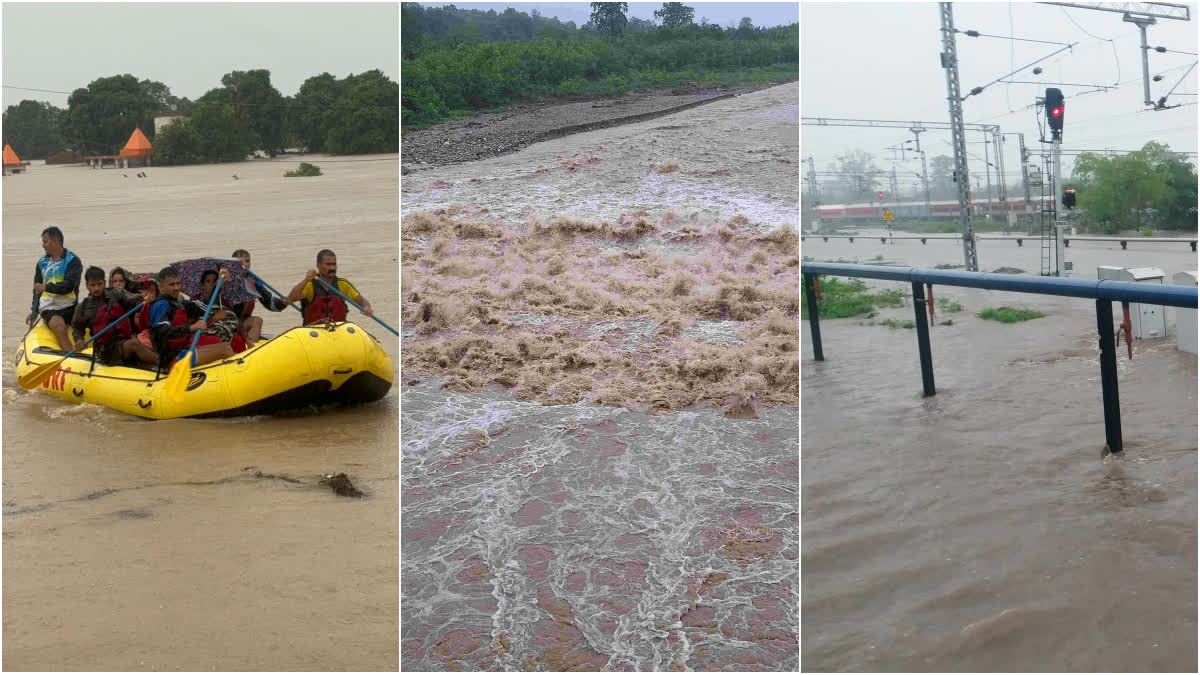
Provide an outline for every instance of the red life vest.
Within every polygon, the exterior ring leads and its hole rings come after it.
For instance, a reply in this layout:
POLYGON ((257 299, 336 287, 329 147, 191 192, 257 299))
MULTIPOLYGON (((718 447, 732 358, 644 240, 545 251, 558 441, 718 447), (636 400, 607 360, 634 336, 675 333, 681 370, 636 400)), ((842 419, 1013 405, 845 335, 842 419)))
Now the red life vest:
MULTIPOLYGON (((107 302, 98 308, 91 329, 93 336, 97 335, 110 324, 122 317, 127 312, 119 302, 107 302)), ((95 344, 104 344, 114 340, 131 338, 134 334, 133 327, 129 318, 123 320, 117 325, 94 340, 95 344)))
MULTIPOLYGON (((176 308, 171 320, 171 326, 186 326, 190 324, 188 314, 184 305, 175 301, 167 300, 176 308)), ((168 350, 177 350, 187 348, 191 345, 192 339, 192 335, 187 335, 168 341, 168 350)))
POLYGON ((139 332, 149 328, 149 314, 153 301, 147 301, 139 311, 134 315, 135 325, 139 332))
MULTIPOLYGON (((302 300, 302 307, 305 324, 309 324, 324 321, 328 319, 338 323, 346 320, 348 312, 346 304, 341 297, 329 291, 315 281, 309 283, 313 283, 314 295, 312 302, 302 300)), ((337 280, 335 276, 333 287, 337 289, 337 280)))

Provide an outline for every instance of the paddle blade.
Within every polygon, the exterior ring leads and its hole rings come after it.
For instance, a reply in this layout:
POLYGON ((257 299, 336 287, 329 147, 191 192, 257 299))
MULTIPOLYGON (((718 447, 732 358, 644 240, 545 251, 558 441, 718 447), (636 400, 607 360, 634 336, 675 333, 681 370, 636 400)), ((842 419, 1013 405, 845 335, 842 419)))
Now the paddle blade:
POLYGON ((191 352, 185 358, 176 362, 173 366, 167 378, 164 386, 166 394, 171 400, 178 403, 183 401, 186 393, 187 385, 190 379, 191 371, 191 352))
POLYGON ((18 380, 18 385, 27 390, 35 389, 40 386, 55 372, 56 372, 65 359, 65 357, 42 365, 27 373, 18 380))

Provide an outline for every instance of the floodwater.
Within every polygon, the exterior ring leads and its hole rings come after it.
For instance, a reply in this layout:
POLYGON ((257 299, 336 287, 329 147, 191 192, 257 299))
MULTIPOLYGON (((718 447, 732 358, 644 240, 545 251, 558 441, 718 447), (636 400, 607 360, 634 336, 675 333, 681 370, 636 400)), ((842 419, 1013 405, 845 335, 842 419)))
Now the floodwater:
MULTIPOLYGON (((34 165, 28 174, 3 178, 3 666, 10 670, 394 670, 398 668, 398 391, 369 406, 237 419, 145 421, 91 405, 75 406, 17 386, 11 363, 29 310, 34 260, 41 256, 40 231, 50 224, 62 228, 66 246, 90 265, 154 272, 175 260, 197 256, 228 256, 236 247, 250 250, 255 271, 285 294, 314 265, 316 251, 330 247, 338 256, 339 274, 353 281, 384 321, 398 325, 397 156, 309 157, 326 175, 313 178, 282 178, 296 160, 145 169, 146 179, 133 170, 34 165), (318 481, 323 473, 346 472, 367 498, 340 498, 318 481)), ((380 339, 396 364, 400 345, 381 326, 352 312, 351 317, 380 339)), ((267 335, 295 326, 300 315, 261 311, 267 335)))
POLYGON ((784 406, 761 410, 759 420, 729 420, 714 410, 691 410, 660 416, 586 403, 553 407, 513 400, 500 392, 465 394, 441 391, 433 379, 405 389, 403 411, 403 666, 405 670, 699 670, 796 670, 798 624, 796 593, 798 440, 796 409, 784 406))
MULTIPOLYGON (((914 330, 894 330, 859 319, 821 321, 825 362, 813 362, 807 322, 802 325, 802 667, 812 671, 1193 671, 1197 664, 1197 356, 1175 350, 1175 337, 1136 341, 1133 361, 1117 349, 1124 455, 1102 458, 1105 436, 1100 390, 1095 301, 935 286, 934 295, 958 300, 965 310, 951 315, 939 309, 931 336, 937 395, 923 399, 914 330), (1036 307, 1047 317, 1017 324, 988 323, 974 315, 985 306, 1036 307)), ((961 242, 833 240, 808 239, 802 245, 802 254, 820 260, 884 260, 922 267, 962 263, 961 242)), ((1125 252, 1116 244, 1074 241, 1066 251, 1080 278, 1094 278, 1097 265, 1156 266, 1167 274, 1196 269, 1197 259, 1187 245, 1132 242, 1125 252)), ((1039 271, 1037 239, 1019 249, 1014 242, 981 241, 978 255, 982 271, 1004 266, 1039 271)), ((876 316, 913 320, 912 303, 876 316)))
POLYGON ((402 389, 402 575, 401 668, 405 671, 482 670, 747 670, 796 671, 799 667, 798 365, 795 325, 781 314, 797 294, 795 233, 798 223, 798 86, 793 82, 651 121, 565 137, 498 158, 413 172, 402 179, 405 383, 402 389), (732 278, 753 288, 739 317, 708 317, 697 309, 733 287, 732 278), (748 414, 723 399, 738 388, 756 401, 748 414), (677 294, 664 289, 687 274, 695 278, 677 294), (649 167, 672 163, 679 169, 662 173, 649 167), (541 223, 563 235, 541 237, 541 223))

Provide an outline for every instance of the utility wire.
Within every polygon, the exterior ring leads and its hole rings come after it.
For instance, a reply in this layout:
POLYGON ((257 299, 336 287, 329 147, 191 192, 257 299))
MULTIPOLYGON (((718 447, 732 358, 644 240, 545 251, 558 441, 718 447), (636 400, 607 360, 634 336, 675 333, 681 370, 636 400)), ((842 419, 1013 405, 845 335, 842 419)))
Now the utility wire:
POLYGON ((34 91, 48 93, 52 93, 65 94, 69 95, 74 92, 41 89, 22 87, 10 85, 0 85, 4 88, 28 91, 34 91))
POLYGON ((1171 94, 1187 76, 1197 64, 1197 62, 1193 62, 1186 72, 1181 77, 1179 81, 1173 86, 1171 90, 1167 92, 1167 96, 1171 95, 1171 94))
POLYGON ((954 32, 973 37, 986 37, 1010 40, 1060 45, 1064 45, 1068 43, 1023 38, 986 34, 973 30, 957 30, 954 32))
POLYGON ((1096 36, 1080 26, 1062 6, 1060 9, 1072 24, 1087 35, 1102 41, 1108 41, 1113 50, 1114 58, 1117 69, 1117 77, 1115 81, 1120 81, 1120 63, 1116 51, 1115 40, 1107 38, 1103 38, 1096 36))
MULTIPOLYGON (((975 124, 987 122, 999 119, 1023 112, 1023 111, 1034 108, 1036 104, 1030 104, 1008 113, 1003 113, 998 115, 971 121, 970 124, 975 124)), ((1093 91, 1089 92, 1080 92, 1072 96, 1078 96, 1095 93, 1111 93, 1119 90, 1120 86, 1135 82, 1139 82, 1142 78, 1139 76, 1118 83, 1104 92, 1093 91)), ((1193 68, 1195 64, 1191 66, 1179 66, 1164 70, 1158 73, 1163 74, 1187 68, 1193 68)), ((1092 118, 1095 119, 1107 119, 1105 118, 1092 118)), ((1122 116, 1127 113, 1121 113, 1122 116)))
MULTIPOLYGON (((1010 37, 1014 35, 1014 26, 1012 6, 1011 0, 1008 4, 1008 9, 1010 28, 1010 37)), ((1010 69, 1015 69, 1015 44, 1010 41, 1010 69)), ((1010 113, 1013 112, 1010 95, 1011 85, 1005 87, 1006 95, 1006 102, 1010 113)))
POLYGON ((1072 24, 1073 24, 1080 30, 1091 37, 1103 41, 1113 41, 1109 38, 1103 38, 1095 35, 1082 28, 1071 16, 1063 7, 1059 8, 1072 24))

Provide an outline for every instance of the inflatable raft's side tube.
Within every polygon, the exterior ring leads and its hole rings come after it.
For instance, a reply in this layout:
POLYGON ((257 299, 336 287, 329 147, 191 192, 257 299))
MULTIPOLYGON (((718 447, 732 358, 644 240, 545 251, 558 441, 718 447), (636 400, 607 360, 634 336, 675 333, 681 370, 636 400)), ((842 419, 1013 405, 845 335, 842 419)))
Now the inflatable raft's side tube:
MULTIPOLYGON (((70 358, 39 389, 68 402, 97 404, 149 419, 252 415, 333 403, 364 403, 385 397, 393 382, 393 364, 377 341, 352 322, 333 325, 294 328, 228 360, 193 369, 184 400, 177 403, 164 396, 165 378, 143 369, 92 364, 90 350, 70 358)), ((56 344, 52 332, 41 324, 28 334, 18 351, 16 365, 17 376, 58 356, 38 350, 56 344)))

